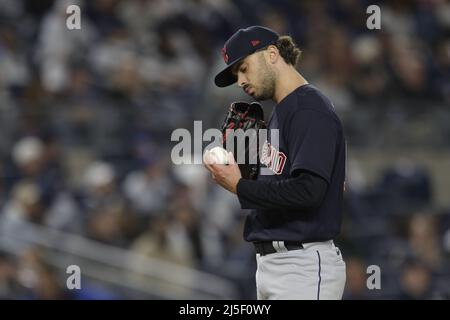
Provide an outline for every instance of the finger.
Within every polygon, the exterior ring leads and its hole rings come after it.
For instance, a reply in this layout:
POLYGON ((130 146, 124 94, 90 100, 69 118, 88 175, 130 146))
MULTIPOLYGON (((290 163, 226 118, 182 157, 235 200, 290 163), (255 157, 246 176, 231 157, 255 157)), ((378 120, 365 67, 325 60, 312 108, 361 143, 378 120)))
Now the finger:
POLYGON ((208 156, 205 154, 207 153, 205 153, 203 161, 203 163, 208 170, 211 171, 212 171, 211 165, 210 164, 208 160, 208 156))
POLYGON ((213 172, 218 173, 216 172, 220 170, 219 166, 222 166, 214 163, 212 163, 207 165, 212 169, 209 169, 213 172))
POLYGON ((205 162, 206 163, 204 163, 206 168, 211 172, 213 172, 214 169, 211 167, 211 165, 205 162))
POLYGON ((203 162, 206 167, 211 171, 212 170, 211 165, 215 162, 211 161, 214 159, 211 156, 210 151, 207 150, 204 154, 203 158, 203 162))
POLYGON ((205 164, 209 164, 211 162, 210 159, 211 159, 210 155, 210 151, 208 150, 206 150, 203 156, 203 161, 205 164))
POLYGON ((235 160, 232 152, 229 152, 228 155, 228 164, 235 164, 235 160))
POLYGON ((220 170, 219 166, 221 166, 216 164, 210 163, 205 163, 206 168, 212 173, 216 175, 220 170))

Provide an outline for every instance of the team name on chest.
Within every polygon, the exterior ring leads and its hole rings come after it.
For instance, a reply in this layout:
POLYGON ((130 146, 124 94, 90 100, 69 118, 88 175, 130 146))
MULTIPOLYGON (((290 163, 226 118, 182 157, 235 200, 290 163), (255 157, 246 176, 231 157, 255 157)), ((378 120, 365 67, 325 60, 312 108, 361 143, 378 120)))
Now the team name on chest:
POLYGON ((287 158, 284 153, 279 151, 267 141, 264 142, 261 152, 261 164, 265 165, 269 169, 275 173, 275 174, 280 175, 283 171, 287 158))

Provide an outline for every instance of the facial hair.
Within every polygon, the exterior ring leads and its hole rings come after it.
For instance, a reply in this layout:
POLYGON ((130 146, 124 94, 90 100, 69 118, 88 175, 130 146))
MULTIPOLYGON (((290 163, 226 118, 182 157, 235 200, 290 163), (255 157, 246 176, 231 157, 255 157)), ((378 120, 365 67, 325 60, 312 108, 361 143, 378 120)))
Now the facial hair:
POLYGON ((258 101, 262 101, 272 99, 275 93, 275 81, 276 77, 274 72, 267 63, 262 53, 260 56, 260 63, 259 67, 261 71, 260 76, 261 74, 262 82, 255 94, 253 98, 258 101))

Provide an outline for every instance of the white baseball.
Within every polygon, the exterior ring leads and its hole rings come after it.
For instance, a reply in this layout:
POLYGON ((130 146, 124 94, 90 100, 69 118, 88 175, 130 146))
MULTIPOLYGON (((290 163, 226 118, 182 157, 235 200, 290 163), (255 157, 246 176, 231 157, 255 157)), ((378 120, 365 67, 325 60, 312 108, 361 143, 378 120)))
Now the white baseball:
POLYGON ((223 148, 219 146, 215 147, 210 150, 205 152, 205 156, 204 161, 208 163, 215 164, 228 164, 228 155, 227 151, 223 148))

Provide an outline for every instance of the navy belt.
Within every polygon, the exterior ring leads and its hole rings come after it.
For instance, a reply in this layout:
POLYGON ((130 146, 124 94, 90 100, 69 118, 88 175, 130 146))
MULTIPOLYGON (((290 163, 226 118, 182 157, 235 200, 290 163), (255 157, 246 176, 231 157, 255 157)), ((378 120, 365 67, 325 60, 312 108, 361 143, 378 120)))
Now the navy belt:
POLYGON ((291 241, 268 241, 266 242, 253 242, 256 252, 262 256, 278 252, 287 252, 287 251, 303 249, 304 248, 302 244, 303 243, 291 241))

